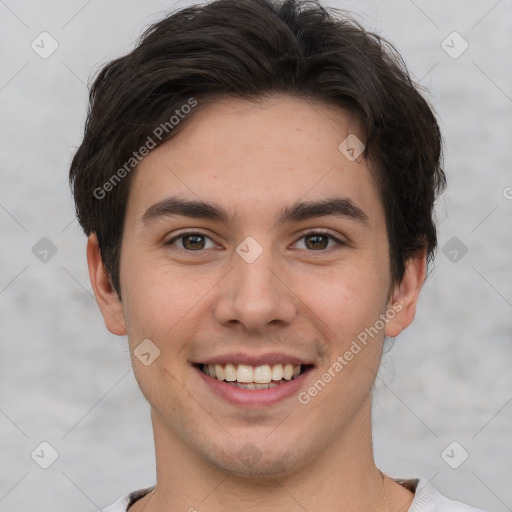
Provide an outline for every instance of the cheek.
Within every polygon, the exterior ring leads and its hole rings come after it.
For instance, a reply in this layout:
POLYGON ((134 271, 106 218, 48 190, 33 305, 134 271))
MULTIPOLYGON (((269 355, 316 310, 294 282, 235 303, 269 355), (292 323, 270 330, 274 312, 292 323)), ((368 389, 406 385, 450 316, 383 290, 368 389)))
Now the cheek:
POLYGON ((360 263, 341 268, 323 276, 317 283, 305 296, 310 307, 315 309, 315 313, 323 320, 324 325, 329 326, 328 335, 331 339, 335 334, 341 349, 347 342, 348 337, 357 337, 360 331, 374 324, 385 305, 386 293, 387 289, 382 283, 382 275, 379 275, 379 268, 375 262, 361 260, 360 263))
MULTIPOLYGON (((190 321, 197 298, 187 290, 182 281, 175 282, 155 267, 147 263, 143 266, 134 267, 145 269, 126 279, 126 294, 125 315, 128 334, 128 341, 132 358, 134 373, 143 394, 150 403, 157 405, 157 410, 161 407, 177 407, 181 389, 187 378, 186 355, 184 349, 187 345, 187 340, 193 338, 190 321), (166 389, 174 397, 166 406, 162 401, 162 389, 166 389), (144 353, 149 353, 151 360, 147 366, 143 359, 144 353)), ((181 404, 182 409, 187 404, 181 404)))
POLYGON ((148 330, 152 331, 162 323, 170 324, 172 316, 175 316, 176 309, 184 304, 176 299, 184 292, 180 286, 180 280, 173 280, 168 271, 154 255, 136 249, 127 244, 122 257, 121 276, 123 287, 123 295, 127 295, 130 320, 132 328, 136 328, 140 331, 148 330))
POLYGON ((329 344, 329 355, 320 371, 319 380, 328 381, 326 385, 320 383, 315 389, 311 389, 311 393, 318 393, 318 398, 315 403, 319 410, 327 404, 337 404, 344 412, 343 417, 349 417, 370 392, 380 363, 383 337, 383 329, 374 330, 385 303, 385 290, 375 280, 375 272, 369 272, 369 267, 364 264, 364 271, 353 267, 347 275, 340 274, 337 279, 326 280, 322 291, 317 292, 318 301, 315 312, 322 320, 324 334, 329 344), (321 394, 317 388, 322 389, 321 394))
POLYGON ((175 367, 187 356, 181 357, 182 351, 194 337, 204 317, 204 309, 207 304, 206 292, 212 288, 219 279, 210 272, 209 275, 197 276, 197 269, 177 268, 170 269, 168 263, 153 258, 137 259, 133 256, 125 268, 133 268, 138 270, 124 277, 126 302, 125 315, 130 345, 133 351, 141 341, 148 338, 158 347, 161 353, 159 363, 175 367))

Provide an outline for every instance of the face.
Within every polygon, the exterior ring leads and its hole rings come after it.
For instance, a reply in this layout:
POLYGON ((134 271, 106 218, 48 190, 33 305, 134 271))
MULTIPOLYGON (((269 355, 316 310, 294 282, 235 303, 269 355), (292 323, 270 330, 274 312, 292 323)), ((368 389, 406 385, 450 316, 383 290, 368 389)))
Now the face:
POLYGON ((363 158, 349 159, 338 147, 348 136, 362 138, 356 118, 332 105, 277 95, 271 99, 252 102, 230 98, 199 106, 180 133, 150 153, 140 164, 133 177, 122 242, 120 272, 122 304, 106 298, 99 300, 109 330, 128 336, 135 376, 151 408, 159 435, 211 466, 242 475, 281 475, 304 466, 332 446, 369 428, 370 393, 378 368, 384 335, 394 336, 413 319, 418 279, 406 282, 414 266, 409 267, 401 287, 392 286, 385 216, 375 183, 363 158))

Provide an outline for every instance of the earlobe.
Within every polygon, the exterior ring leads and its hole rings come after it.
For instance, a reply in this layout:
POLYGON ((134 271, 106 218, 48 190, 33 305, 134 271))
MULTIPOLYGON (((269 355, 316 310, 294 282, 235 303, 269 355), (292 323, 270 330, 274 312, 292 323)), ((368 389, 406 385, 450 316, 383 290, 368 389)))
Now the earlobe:
POLYGON ((103 316, 106 327, 113 334, 120 335, 126 335, 126 330, 122 305, 117 293, 111 283, 110 276, 103 263, 96 235, 94 233, 89 236, 87 244, 87 260, 90 280, 96 299, 99 308, 103 316))
POLYGON ((385 331, 385 335, 389 337, 396 337, 403 330, 411 324, 415 316, 417 302, 426 277, 426 250, 422 250, 417 256, 411 258, 407 261, 404 275, 400 283, 395 286, 393 293, 387 308, 393 309, 395 313, 394 317, 386 324, 385 331))

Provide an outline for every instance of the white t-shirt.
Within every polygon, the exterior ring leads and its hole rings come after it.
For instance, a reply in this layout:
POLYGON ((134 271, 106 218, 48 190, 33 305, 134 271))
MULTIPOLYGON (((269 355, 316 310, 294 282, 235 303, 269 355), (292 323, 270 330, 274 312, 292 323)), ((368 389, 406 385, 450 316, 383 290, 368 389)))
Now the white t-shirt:
MULTIPOLYGON (((415 494, 413 501, 407 512, 484 512, 484 511, 447 498, 437 491, 425 478, 407 479, 392 478, 398 483, 402 485, 415 494)), ((126 512, 131 505, 154 489, 154 486, 134 491, 120 498, 112 505, 102 510, 102 512, 126 512)))

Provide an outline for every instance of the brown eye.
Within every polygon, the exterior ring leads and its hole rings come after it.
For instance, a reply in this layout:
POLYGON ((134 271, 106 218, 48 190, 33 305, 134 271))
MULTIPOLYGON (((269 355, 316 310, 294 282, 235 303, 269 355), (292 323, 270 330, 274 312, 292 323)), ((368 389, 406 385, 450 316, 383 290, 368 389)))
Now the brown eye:
MULTIPOLYGON (((204 234, 199 232, 190 232, 186 233, 183 233, 175 237, 167 242, 166 245, 176 245, 175 242, 180 241, 182 242, 178 245, 178 248, 192 252, 199 252, 205 249, 206 240, 211 240, 211 238, 204 234)), ((212 246, 216 245, 212 241, 212 246)))
POLYGON ((323 249, 327 248, 328 242, 328 237, 324 235, 307 235, 309 236, 305 237, 307 247, 313 249, 323 249))
POLYGON ((332 240, 337 243, 333 245, 347 245, 340 240, 329 233, 325 232, 320 232, 316 231, 314 232, 310 232, 305 234, 300 240, 305 240, 305 244, 306 249, 318 252, 325 250, 333 246, 329 246, 329 241, 332 240))
POLYGON ((193 250, 198 249, 203 249, 204 247, 204 237, 201 235, 189 235, 182 237, 183 239, 183 245, 185 249, 189 249, 193 250))

